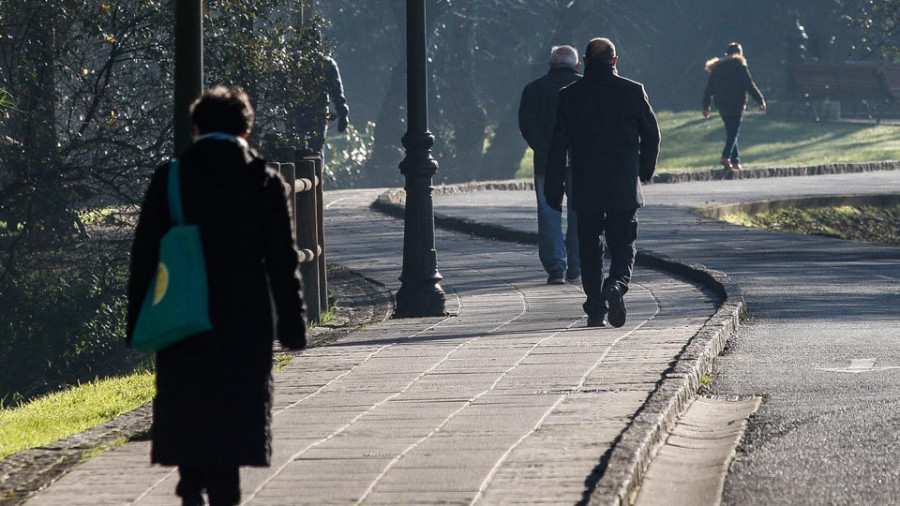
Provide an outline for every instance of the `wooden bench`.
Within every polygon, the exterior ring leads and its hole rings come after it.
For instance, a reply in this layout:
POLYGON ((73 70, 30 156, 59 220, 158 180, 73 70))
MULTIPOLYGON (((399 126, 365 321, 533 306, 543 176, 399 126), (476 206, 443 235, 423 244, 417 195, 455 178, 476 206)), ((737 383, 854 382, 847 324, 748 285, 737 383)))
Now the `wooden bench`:
POLYGON ((795 90, 799 93, 801 97, 819 99, 829 100, 833 98, 837 87, 837 71, 836 66, 824 64, 795 64, 789 67, 795 90))
POLYGON ((819 64, 807 63, 790 65, 790 72, 795 90, 801 100, 843 101, 847 105, 854 105, 854 115, 857 105, 864 105, 868 117, 880 119, 887 105, 900 101, 900 65, 875 62, 859 62, 849 61, 839 64, 819 64))

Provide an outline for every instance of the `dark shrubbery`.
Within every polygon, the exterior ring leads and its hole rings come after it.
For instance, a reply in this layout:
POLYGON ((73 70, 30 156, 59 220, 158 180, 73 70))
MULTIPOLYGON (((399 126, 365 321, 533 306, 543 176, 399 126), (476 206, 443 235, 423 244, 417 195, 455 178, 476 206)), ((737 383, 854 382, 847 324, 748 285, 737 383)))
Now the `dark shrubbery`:
MULTIPOLYGON (((82 380, 130 370, 148 358, 131 353, 124 345, 125 288, 133 220, 116 218, 96 209, 133 212, 140 202, 153 168, 172 155, 173 7, 171 0, 149 0, 140 2, 13 0, 0 1, 0 402, 8 403, 82 380)), ((310 19, 299 29, 303 2, 284 0, 209 0, 204 11, 206 83, 240 84, 251 93, 257 113, 254 142, 272 136, 291 144, 303 140, 288 113, 297 104, 306 104, 317 85, 315 67, 329 51, 317 33, 322 20, 310 19)))
POLYGON ((124 336, 125 287, 127 282, 127 246, 121 241, 98 241, 64 245, 58 248, 24 252, 17 257, 17 264, 23 268, 10 269, 0 281, 0 295, 4 303, 0 315, 0 355, 4 358, 0 373, 0 398, 8 404, 95 377, 131 371, 149 357, 136 354, 123 346, 124 336))

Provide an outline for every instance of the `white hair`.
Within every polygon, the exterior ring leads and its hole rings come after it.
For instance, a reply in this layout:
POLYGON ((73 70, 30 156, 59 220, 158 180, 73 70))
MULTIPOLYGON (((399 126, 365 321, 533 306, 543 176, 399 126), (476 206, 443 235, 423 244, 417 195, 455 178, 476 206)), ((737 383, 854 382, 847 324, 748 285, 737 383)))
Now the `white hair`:
POLYGON ((569 45, 564 45, 560 46, 556 46, 552 47, 551 51, 550 66, 564 66, 575 67, 579 61, 577 52, 575 48, 569 45))

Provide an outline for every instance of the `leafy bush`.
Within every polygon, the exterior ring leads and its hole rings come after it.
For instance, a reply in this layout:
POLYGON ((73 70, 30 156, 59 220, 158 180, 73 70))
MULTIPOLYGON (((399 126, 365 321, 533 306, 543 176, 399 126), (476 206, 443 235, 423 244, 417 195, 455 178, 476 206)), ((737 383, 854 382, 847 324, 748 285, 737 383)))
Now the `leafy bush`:
POLYGON ((353 124, 348 125, 346 133, 330 136, 327 140, 325 147, 325 177, 331 189, 353 188, 361 186, 371 178, 364 172, 364 168, 373 148, 375 124, 369 121, 363 131, 358 130, 353 124))
MULTIPOLYGON (((144 359, 123 346, 128 249, 133 221, 117 219, 113 211, 138 205, 154 168, 172 153, 173 2, 156 0, 138 2, 13 0, 0 3, 0 294, 0 400, 20 400, 73 383, 132 369, 144 359)), ((257 140, 270 134, 295 144, 304 139, 288 109, 309 102, 320 77, 319 67, 330 50, 319 34, 322 20, 317 18, 298 28, 305 0, 210 0, 204 9, 206 82, 242 85, 250 92, 257 113, 254 134, 257 140)))
POLYGON ((127 275, 126 243, 119 241, 103 241, 97 240, 52 250, 21 252, 16 265, 29 267, 8 270, 0 280, 0 297, 3 301, 3 310, 0 314, 0 357, 4 358, 0 372, 0 399, 6 399, 7 403, 19 401, 81 381, 87 381, 99 376, 130 371, 147 359, 123 347, 127 275))

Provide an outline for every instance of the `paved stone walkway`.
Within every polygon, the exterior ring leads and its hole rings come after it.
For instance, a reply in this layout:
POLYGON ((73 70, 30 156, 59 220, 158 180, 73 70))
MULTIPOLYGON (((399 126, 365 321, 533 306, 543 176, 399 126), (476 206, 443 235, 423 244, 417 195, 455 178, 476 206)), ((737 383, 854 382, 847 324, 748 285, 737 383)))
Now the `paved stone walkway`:
MULTIPOLYGON (((867 173, 651 185, 644 188, 649 206, 640 211, 639 249, 727 273, 742 290, 750 318, 730 341, 727 352, 717 359, 711 393, 728 397, 763 396, 766 401, 753 417, 725 484, 725 504, 753 505, 792 504, 900 504, 900 470, 897 465, 900 436, 895 428, 900 415, 900 349, 897 345, 900 323, 900 249, 823 237, 765 231, 735 226, 698 216, 690 208, 714 204, 830 196, 900 194, 900 169, 867 173), (855 373, 833 372, 852 368, 860 363, 855 373)), ((486 220, 480 205, 492 205, 488 222, 516 230, 534 231, 531 191, 484 191, 436 197, 435 212, 461 219, 486 220)))
MULTIPOLYGON (((716 310, 714 298, 692 285, 656 271, 639 268, 627 299, 630 318, 623 329, 587 329, 580 306, 584 296, 578 285, 547 286, 534 247, 438 231, 437 251, 450 313, 447 317, 391 320, 365 328, 332 345, 303 351, 276 375, 273 467, 241 470, 245 505, 339 504, 489 504, 526 503, 573 504, 588 498, 602 461, 691 338, 716 310)), ((149 442, 133 442, 91 458, 27 503, 31 505, 179 504, 173 493, 178 474, 170 468, 149 466, 149 442)), ((329 192, 326 224, 329 258, 395 290, 400 269, 402 222, 368 210, 378 191, 329 192)))

